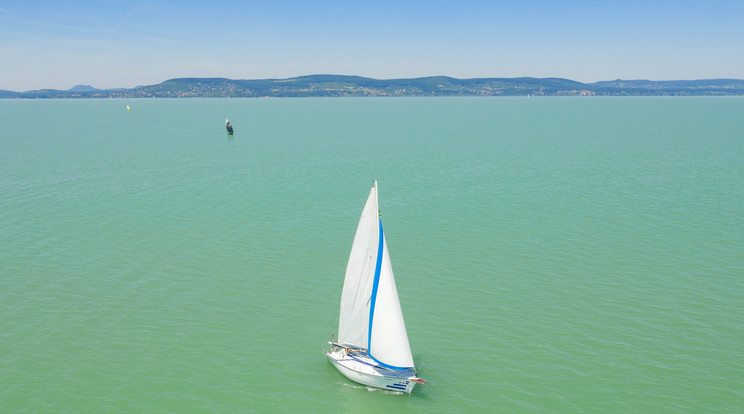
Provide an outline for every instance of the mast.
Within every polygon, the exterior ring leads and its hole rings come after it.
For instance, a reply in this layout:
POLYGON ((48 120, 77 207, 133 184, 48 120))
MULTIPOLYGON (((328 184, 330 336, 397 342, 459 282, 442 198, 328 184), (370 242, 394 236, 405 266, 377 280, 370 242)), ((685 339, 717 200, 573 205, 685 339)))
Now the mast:
POLYGON ((381 217, 381 215, 379 205, 378 189, 377 184, 377 180, 373 180, 374 182, 375 195, 375 199, 377 202, 377 216, 379 220, 381 217))

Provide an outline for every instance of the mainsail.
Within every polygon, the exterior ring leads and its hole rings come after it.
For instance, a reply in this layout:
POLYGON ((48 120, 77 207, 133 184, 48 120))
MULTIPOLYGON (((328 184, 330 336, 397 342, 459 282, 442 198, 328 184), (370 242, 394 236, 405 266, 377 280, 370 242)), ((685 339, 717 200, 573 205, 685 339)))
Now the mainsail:
POLYGON ((377 188, 376 184, 371 190, 360 218, 347 267, 341 301, 338 336, 339 344, 366 349, 371 357, 383 366, 393 369, 406 369, 414 366, 388 251, 378 211, 377 188))

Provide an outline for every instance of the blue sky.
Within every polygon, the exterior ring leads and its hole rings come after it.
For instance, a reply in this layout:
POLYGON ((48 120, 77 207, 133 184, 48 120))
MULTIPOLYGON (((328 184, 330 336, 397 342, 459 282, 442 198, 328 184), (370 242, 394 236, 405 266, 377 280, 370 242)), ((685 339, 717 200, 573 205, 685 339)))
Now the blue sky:
POLYGON ((659 79, 744 78, 744 0, 542 1, 533 0, 487 1, 397 1, 377 0, 373 2, 325 1, 240 1, 188 2, 123 0, 69 1, 0 0, 0 89, 20 91, 45 88, 67 89, 77 84, 90 84, 100 89, 155 84, 174 77, 225 77, 235 79, 283 78, 320 73, 357 75, 383 79, 443 75, 461 78, 484 77, 560 77, 586 82, 619 79, 659 79))

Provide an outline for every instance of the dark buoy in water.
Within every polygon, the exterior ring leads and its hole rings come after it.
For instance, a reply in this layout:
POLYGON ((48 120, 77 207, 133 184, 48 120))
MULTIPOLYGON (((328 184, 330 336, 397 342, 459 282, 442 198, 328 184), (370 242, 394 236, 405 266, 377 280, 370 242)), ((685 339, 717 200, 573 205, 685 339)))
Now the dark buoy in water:
POLYGON ((233 128, 231 124, 227 118, 225 124, 227 131, 228 135, 233 135, 233 128))

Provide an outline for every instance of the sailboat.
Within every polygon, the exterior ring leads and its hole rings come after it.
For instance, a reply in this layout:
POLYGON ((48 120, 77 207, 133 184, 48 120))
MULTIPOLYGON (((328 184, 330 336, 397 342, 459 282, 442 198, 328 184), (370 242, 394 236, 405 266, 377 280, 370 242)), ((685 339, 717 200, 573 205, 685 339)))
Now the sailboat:
POLYGON ((375 180, 362 212, 353 243, 346 271, 340 306, 340 313, 337 341, 328 341, 332 348, 325 355, 341 373, 351 380, 369 386, 409 394, 417 383, 425 383, 416 373, 395 282, 391 263, 379 213, 377 184, 375 180))

